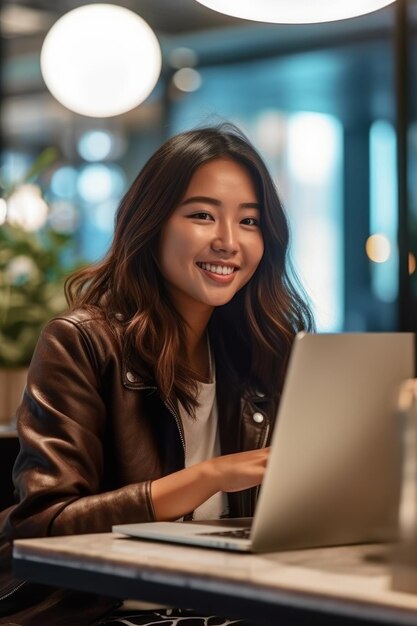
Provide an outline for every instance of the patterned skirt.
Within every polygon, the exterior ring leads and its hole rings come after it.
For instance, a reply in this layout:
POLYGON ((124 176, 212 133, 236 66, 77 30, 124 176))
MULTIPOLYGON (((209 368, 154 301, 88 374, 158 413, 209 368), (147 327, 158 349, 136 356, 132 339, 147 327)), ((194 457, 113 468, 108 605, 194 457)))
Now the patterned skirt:
POLYGON ((125 610, 116 611, 101 621, 95 622, 95 626, 103 626, 107 625, 118 626, 232 626, 254 626, 240 619, 231 619, 215 616, 205 616, 187 609, 160 609, 149 611, 134 611, 130 612, 125 610))

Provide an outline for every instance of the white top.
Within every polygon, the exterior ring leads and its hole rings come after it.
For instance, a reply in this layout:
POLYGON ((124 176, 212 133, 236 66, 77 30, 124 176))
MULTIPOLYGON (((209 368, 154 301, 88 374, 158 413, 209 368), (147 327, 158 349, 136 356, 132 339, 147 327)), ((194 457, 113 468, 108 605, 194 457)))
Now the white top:
MULTIPOLYGON (((191 418, 180 403, 179 409, 184 431, 186 453, 185 468, 220 455, 220 445, 216 396, 216 384, 213 370, 210 377, 215 382, 207 383, 198 382, 198 399, 199 405, 196 411, 196 419, 191 418)), ((227 498, 225 493, 219 491, 194 511, 194 519, 217 519, 227 514, 227 498)))

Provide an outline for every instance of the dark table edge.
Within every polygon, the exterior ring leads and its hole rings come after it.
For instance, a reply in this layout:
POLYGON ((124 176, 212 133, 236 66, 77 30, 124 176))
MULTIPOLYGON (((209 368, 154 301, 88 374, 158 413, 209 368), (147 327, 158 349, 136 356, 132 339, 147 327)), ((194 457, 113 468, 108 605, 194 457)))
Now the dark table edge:
POLYGON ((244 591, 254 593, 250 585, 232 581, 221 581, 222 593, 204 577, 186 575, 179 573, 146 569, 133 576, 77 568, 77 574, 74 578, 72 565, 32 558, 25 555, 15 554, 13 560, 14 573, 19 579, 119 598, 127 598, 193 609, 201 612, 245 619, 259 626, 275 626, 279 623, 294 626, 334 626, 336 617, 338 626, 367 626, 381 624, 404 626, 417 626, 417 611, 372 605, 339 599, 277 590, 257 589, 257 597, 246 596, 244 591))

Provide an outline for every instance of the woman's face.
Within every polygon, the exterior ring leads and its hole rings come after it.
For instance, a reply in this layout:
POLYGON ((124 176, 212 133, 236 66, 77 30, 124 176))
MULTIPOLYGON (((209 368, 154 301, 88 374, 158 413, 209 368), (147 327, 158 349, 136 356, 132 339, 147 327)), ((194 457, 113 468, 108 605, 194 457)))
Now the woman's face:
POLYGON ((160 240, 158 261, 160 270, 166 282, 173 301, 180 312, 184 314, 196 307, 212 308, 226 304, 251 279, 259 264, 265 250, 260 225, 260 208, 253 181, 244 167, 232 160, 223 158, 209 161, 196 170, 182 199, 163 227, 160 240))

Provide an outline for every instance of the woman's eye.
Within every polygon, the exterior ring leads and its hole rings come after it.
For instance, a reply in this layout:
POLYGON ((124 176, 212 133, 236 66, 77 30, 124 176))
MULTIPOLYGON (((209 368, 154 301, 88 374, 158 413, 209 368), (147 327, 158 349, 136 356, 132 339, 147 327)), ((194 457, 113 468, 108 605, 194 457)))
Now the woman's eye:
POLYGON ((246 218, 240 223, 242 223, 249 226, 259 226, 259 220, 255 218, 249 217, 250 218, 246 218))
POLYGON ((208 221, 213 219, 211 215, 209 213, 205 212, 199 212, 191 215, 189 216, 192 218, 200 220, 208 221))

